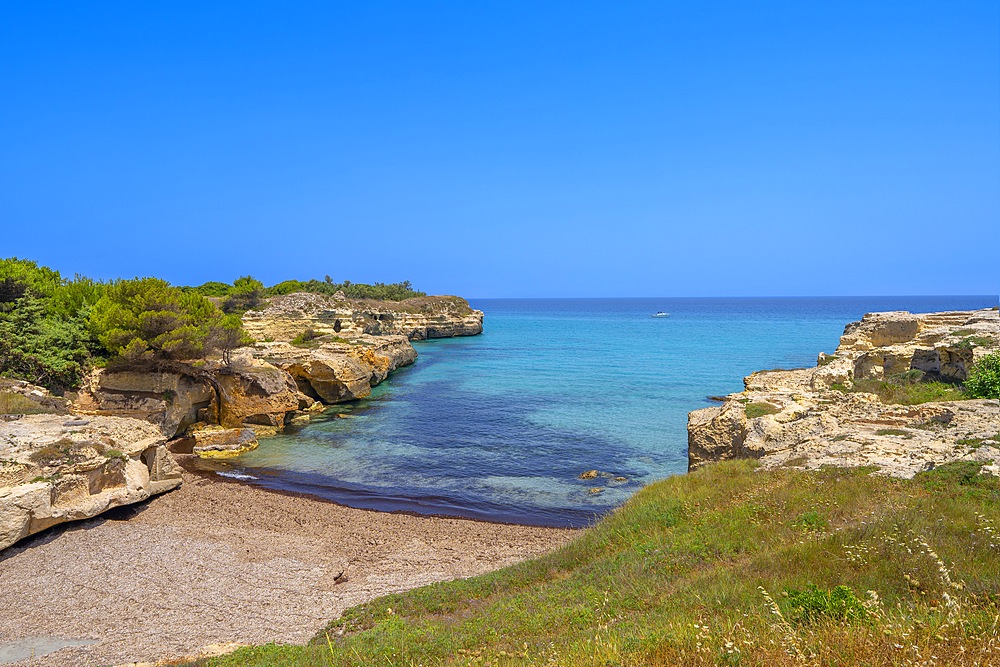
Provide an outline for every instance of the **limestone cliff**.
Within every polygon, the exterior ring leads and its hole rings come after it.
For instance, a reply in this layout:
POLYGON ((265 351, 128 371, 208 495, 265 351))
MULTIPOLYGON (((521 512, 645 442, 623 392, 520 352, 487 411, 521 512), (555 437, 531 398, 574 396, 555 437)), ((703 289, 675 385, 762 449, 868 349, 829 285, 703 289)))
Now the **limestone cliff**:
POLYGON ((413 363, 417 355, 409 340, 481 333, 483 315, 458 297, 423 297, 400 302, 357 301, 304 292, 272 298, 264 310, 248 312, 244 319, 248 332, 262 342, 235 352, 229 365, 213 360, 199 366, 178 364, 169 370, 96 370, 88 377, 76 400, 75 409, 86 414, 128 416, 150 421, 168 438, 179 437, 208 424, 234 429, 248 427, 262 435, 274 434, 306 411, 321 409, 325 405, 365 397, 396 368, 413 363))
POLYGON ((114 417, 93 417, 82 419, 61 415, 8 415, 0 424, 0 550, 27 536, 63 522, 93 517, 111 508, 140 501, 178 486, 181 482, 181 472, 165 448, 166 440, 155 426, 143 420, 114 417))
POLYGON ((311 293, 296 293, 272 297, 264 309, 246 312, 243 319, 245 330, 259 342, 288 342, 310 330, 318 334, 349 338, 364 335, 401 335, 413 340, 459 336, 477 335, 483 331, 483 313, 470 307, 463 298, 450 296, 436 296, 420 297, 397 302, 346 299, 311 293))
POLYGON ((405 336, 379 336, 361 335, 344 342, 320 342, 311 348, 298 347, 284 342, 263 343, 255 346, 254 354, 286 372, 291 376, 302 393, 314 399, 330 404, 369 396, 372 388, 387 378, 391 372, 402 366, 412 364, 418 355, 405 336))
POLYGON ((76 411, 87 414, 122 416, 142 419, 156 425, 164 436, 170 438, 181 435, 190 427, 199 423, 218 424, 227 427, 239 427, 250 424, 280 428, 291 413, 311 404, 311 400, 300 395, 292 378, 278 368, 244 354, 237 364, 225 365, 214 363, 199 368, 178 366, 172 371, 116 371, 97 369, 90 374, 80 391, 75 404, 76 411))
POLYGON ((689 469, 693 469, 706 462, 734 458, 758 458, 764 467, 791 466, 814 468, 824 465, 877 467, 883 474, 910 476, 926 468, 959 459, 1000 460, 1000 400, 964 400, 904 405, 883 403, 876 394, 850 390, 855 383, 919 370, 928 379, 963 381, 973 361, 1000 347, 1000 320, 996 309, 919 315, 902 312, 866 314, 861 321, 848 324, 834 355, 821 354, 816 368, 757 372, 745 379, 745 391, 726 397, 723 405, 691 412, 688 423, 689 469))

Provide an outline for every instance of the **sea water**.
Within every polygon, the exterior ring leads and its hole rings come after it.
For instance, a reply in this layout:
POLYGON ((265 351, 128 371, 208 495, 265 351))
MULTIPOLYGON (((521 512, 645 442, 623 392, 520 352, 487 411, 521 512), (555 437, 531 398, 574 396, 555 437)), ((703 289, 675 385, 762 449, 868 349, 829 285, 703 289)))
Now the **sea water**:
POLYGON ((266 487, 311 494, 351 506, 555 526, 582 526, 622 503, 644 484, 687 471, 687 412, 713 404, 708 397, 742 390, 742 378, 755 370, 813 366, 819 351, 833 352, 845 325, 870 311, 901 310, 916 312, 994 307, 997 296, 978 297, 724 298, 472 300, 472 305, 486 312, 484 335, 414 343, 420 357, 413 366, 397 371, 367 399, 335 406, 299 432, 261 439, 259 448, 224 464, 223 474, 266 487), (581 473, 594 469, 602 473, 591 479, 580 479, 581 473), (659 311, 669 312, 669 318, 650 317, 659 311))

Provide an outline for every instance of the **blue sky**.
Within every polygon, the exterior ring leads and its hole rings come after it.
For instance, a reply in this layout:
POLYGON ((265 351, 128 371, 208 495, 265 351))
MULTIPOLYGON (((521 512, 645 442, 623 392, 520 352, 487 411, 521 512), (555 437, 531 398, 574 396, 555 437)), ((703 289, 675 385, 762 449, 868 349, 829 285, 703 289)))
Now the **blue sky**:
POLYGON ((252 274, 267 282, 325 276, 357 282, 411 280, 419 289, 475 297, 946 294, 998 294, 1000 283, 1000 7, 996 2, 659 2, 7 3, 0 29, 0 256, 31 257, 71 275, 76 272, 98 278, 155 274, 182 285, 252 274))

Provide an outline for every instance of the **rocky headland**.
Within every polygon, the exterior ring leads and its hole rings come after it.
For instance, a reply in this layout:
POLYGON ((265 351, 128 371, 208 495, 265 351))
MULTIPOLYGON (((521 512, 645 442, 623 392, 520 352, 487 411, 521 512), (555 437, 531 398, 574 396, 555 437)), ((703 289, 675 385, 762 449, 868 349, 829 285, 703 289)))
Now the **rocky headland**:
POLYGON ((355 300, 305 293, 274 296, 264 308, 244 315, 244 327, 257 342, 233 351, 226 359, 163 363, 148 368, 116 365, 92 370, 76 393, 62 399, 25 382, 6 382, 0 390, 18 401, 0 423, 0 550, 35 532, 65 521, 92 517, 110 508, 142 500, 181 484, 181 474, 170 452, 213 457, 233 456, 258 446, 257 438, 300 426, 332 404, 362 398, 399 367, 413 363, 418 355, 409 340, 481 334, 483 314, 458 297, 423 297, 397 302, 355 300))
MULTIPOLYGON (((741 458, 759 459, 763 468, 788 467, 815 469, 824 466, 871 466, 880 473, 904 478, 954 460, 1000 461, 1000 400, 965 400, 957 387, 952 391, 947 383, 963 382, 974 363, 1000 348, 1000 319, 996 309, 922 314, 903 312, 872 313, 847 326, 834 355, 820 354, 816 368, 761 371, 744 378, 745 390, 725 397, 721 405, 690 412, 688 424, 689 470, 708 462, 741 458), (938 400, 913 397, 932 381, 941 381, 938 400)), ((998 465, 987 465, 982 469, 998 474, 998 465)))
POLYGON ((483 313, 470 307, 465 299, 452 296, 423 296, 396 302, 348 299, 340 293, 333 296, 313 293, 300 292, 287 295, 272 297, 264 308, 247 312, 243 318, 244 326, 250 335, 260 341, 290 341, 310 330, 321 335, 353 337, 365 334, 381 336, 390 335, 402 335, 411 340, 476 335, 483 331, 483 313))

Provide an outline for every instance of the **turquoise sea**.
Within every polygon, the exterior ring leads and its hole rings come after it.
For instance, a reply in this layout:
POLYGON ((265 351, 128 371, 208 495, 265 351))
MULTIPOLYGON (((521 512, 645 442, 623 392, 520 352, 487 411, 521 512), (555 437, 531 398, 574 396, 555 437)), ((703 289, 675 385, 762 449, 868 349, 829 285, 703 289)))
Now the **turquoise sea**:
POLYGON ((307 493, 355 507, 469 517, 501 521, 560 526, 588 524, 651 481, 686 472, 686 413, 712 404, 707 397, 741 390, 743 377, 757 369, 802 367, 815 364, 818 351, 833 352, 845 324, 872 310, 908 310, 916 312, 996 306, 997 296, 969 297, 725 298, 472 300, 472 305, 486 312, 484 335, 415 343, 420 357, 414 365, 396 373, 367 399, 337 406, 298 433, 262 439, 259 449, 223 464, 222 474, 270 488, 307 493), (592 480, 578 480, 579 474, 592 468, 609 474, 592 480), (657 310, 669 312, 668 318, 651 318, 657 310))

